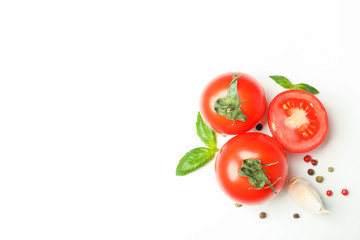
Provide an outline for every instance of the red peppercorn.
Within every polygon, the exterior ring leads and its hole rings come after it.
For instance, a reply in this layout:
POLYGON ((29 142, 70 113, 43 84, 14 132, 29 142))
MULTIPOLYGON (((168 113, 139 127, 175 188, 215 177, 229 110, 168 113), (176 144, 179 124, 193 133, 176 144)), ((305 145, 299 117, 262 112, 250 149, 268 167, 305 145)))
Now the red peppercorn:
POLYGON ((341 192, 344 196, 347 195, 348 195, 348 190, 347 189, 343 189, 341 192))
POLYGON ((330 196, 334 193, 330 190, 329 190, 325 192, 327 193, 325 194, 328 196, 330 196))
POLYGON ((312 165, 315 166, 318 164, 318 161, 314 159, 312 159, 311 162, 312 165))
POLYGON ((306 155, 304 158, 305 163, 306 162, 310 162, 312 158, 310 155, 306 155))

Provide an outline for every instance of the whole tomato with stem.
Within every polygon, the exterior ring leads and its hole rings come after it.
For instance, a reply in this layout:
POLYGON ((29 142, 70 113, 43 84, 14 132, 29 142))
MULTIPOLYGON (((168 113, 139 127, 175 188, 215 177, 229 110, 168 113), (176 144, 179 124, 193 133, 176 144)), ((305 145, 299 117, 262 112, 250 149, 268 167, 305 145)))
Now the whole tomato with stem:
POLYGON ((279 143, 270 136, 260 133, 251 132, 238 135, 232 138, 222 146, 216 158, 215 169, 217 181, 222 190, 234 201, 246 205, 260 204, 270 199, 280 192, 285 185, 288 173, 288 161, 285 152, 279 143))
POLYGON ((267 104, 264 90, 257 80, 248 74, 239 72, 229 72, 218 76, 208 83, 208 84, 203 91, 200 100, 200 112, 205 122, 217 133, 227 135, 233 135, 246 132, 254 127, 262 118, 265 113, 267 104))

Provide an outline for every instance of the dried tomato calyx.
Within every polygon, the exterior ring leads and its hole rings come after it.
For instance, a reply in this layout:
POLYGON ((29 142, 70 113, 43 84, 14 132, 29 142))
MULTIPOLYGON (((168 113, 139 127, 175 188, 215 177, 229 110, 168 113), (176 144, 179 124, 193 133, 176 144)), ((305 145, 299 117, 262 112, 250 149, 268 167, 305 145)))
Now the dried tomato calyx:
POLYGON ((233 120, 233 126, 236 120, 239 120, 244 122, 247 120, 247 116, 244 114, 240 108, 241 104, 245 101, 240 102, 237 90, 237 79, 245 75, 242 75, 238 76, 234 74, 228 90, 226 98, 220 98, 215 102, 214 107, 215 111, 219 114, 226 117, 228 119, 233 120))
POLYGON ((261 164, 261 161, 257 159, 246 159, 242 162, 242 166, 238 173, 242 176, 247 177, 248 177, 249 181, 255 188, 250 188, 259 190, 262 189, 271 188, 274 194, 277 194, 273 186, 277 182, 282 178, 280 176, 275 182, 271 183, 269 179, 270 177, 263 168, 263 166, 270 166, 278 163, 278 162, 267 164, 261 164), (270 186, 265 187, 265 183, 266 183, 270 186))

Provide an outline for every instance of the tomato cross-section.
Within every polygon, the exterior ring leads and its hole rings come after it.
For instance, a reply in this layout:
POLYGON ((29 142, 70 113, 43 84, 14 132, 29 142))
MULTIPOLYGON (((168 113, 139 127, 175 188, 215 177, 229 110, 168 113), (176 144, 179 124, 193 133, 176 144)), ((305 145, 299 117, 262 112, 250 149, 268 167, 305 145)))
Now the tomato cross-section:
POLYGON ((289 90, 281 93, 275 97, 269 105, 268 114, 268 122, 271 132, 274 137, 283 147, 286 151, 297 153, 303 153, 311 151, 320 145, 326 137, 328 130, 328 118, 326 110, 320 101, 312 94, 302 90, 289 90))

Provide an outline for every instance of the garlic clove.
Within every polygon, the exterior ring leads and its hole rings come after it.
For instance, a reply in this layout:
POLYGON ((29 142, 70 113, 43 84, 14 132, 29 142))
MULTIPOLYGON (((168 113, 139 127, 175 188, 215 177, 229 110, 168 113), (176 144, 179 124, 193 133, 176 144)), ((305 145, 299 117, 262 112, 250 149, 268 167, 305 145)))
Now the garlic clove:
POLYGON ((304 179, 300 177, 294 177, 289 180, 287 189, 288 193, 292 200, 305 209, 318 214, 324 213, 328 213, 330 211, 325 210, 324 205, 320 196, 316 190, 309 182, 304 179))

